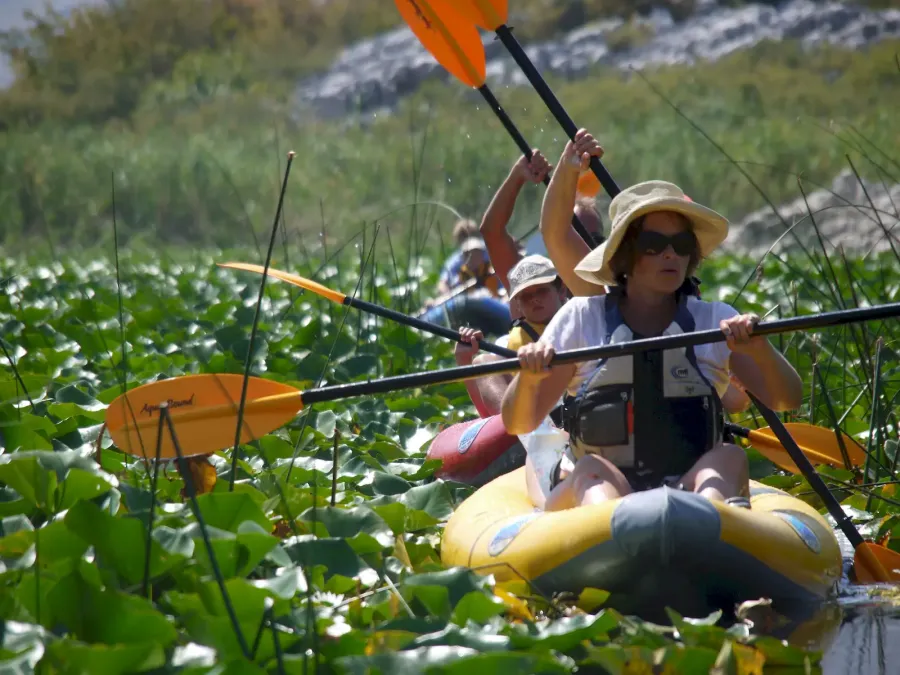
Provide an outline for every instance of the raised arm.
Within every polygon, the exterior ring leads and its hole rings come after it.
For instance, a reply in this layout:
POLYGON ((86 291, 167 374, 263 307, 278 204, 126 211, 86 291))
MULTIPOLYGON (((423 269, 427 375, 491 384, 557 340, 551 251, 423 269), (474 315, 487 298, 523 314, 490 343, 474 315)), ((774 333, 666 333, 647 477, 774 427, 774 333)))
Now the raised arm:
POLYGON ((588 282, 574 273, 574 268, 591 249, 575 230, 571 223, 575 205, 578 180, 582 171, 587 170, 591 156, 602 157, 604 153, 603 149, 595 139, 583 129, 577 132, 574 142, 568 142, 551 179, 542 204, 540 230, 549 255, 565 284, 575 296, 586 296, 601 295, 605 293, 604 286, 588 282))
POLYGON ((506 178, 497 191, 484 214, 480 227, 481 234, 487 248, 492 265, 502 284, 509 290, 508 272, 519 261, 519 255, 515 240, 506 229, 514 211, 515 205, 522 188, 527 183, 541 183, 552 167, 536 148, 530 161, 521 155, 515 163, 506 178))

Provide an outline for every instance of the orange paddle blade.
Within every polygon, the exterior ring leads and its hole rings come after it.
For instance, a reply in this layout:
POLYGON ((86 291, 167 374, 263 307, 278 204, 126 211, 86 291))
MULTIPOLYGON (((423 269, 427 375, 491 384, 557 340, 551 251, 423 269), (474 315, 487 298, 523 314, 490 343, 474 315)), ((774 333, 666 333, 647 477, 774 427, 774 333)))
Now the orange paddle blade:
POLYGON ((479 88, 485 83, 486 73, 486 63, 483 45, 478 31, 474 25, 461 14, 455 11, 449 0, 394 0, 401 15, 422 44, 449 73, 470 87, 479 88))
POLYGON ((601 185, 596 175, 591 171, 587 171, 582 173, 577 182, 577 194, 591 197, 595 196, 599 191, 601 185))
POLYGON ((454 6, 459 13, 480 27, 489 30, 494 31, 502 25, 506 23, 508 15, 508 0, 454 0, 454 6))
MULTIPOLYGON (((105 420, 110 436, 121 451, 149 459, 156 457, 160 403, 167 403, 174 430, 183 455, 189 456, 210 454, 234 444, 243 377, 239 374, 205 374, 184 376, 145 384, 122 394, 111 402, 106 412, 105 420)), ((240 443, 245 443, 256 439, 285 424, 303 407, 300 391, 288 385, 256 377, 249 377, 240 443)), ((177 457, 171 431, 164 424, 160 454, 161 459, 177 457)))
POLYGON ((854 571, 858 582, 862 584, 879 583, 900 583, 900 554, 883 546, 870 542, 864 542, 855 549, 854 560, 854 571))
MULTIPOLYGON (((844 467, 841 450, 836 437, 832 430, 803 423, 785 423, 786 428, 799 447, 813 464, 823 464, 836 467, 844 467)), ((799 475, 800 471, 771 429, 766 428, 750 432, 748 440, 761 454, 781 468, 799 475)), ((842 437, 851 465, 855 466, 865 462, 865 453, 852 438, 842 432, 842 437)))
MULTIPOLYGON (((268 269, 268 276, 278 279, 310 291, 337 303, 342 304, 346 298, 345 294, 339 292, 328 288, 316 282, 298 275, 271 268, 268 269)), ((221 267, 235 269, 263 274, 266 271, 264 266, 255 264, 232 262, 216 264, 221 267)))

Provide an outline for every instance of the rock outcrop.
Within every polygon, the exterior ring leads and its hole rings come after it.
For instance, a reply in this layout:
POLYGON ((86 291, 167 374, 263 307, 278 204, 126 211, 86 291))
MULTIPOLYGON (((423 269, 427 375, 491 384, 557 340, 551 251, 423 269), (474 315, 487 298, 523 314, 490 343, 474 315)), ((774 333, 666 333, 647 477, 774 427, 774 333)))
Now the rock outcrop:
MULTIPOLYGON (((861 5, 833 2, 825 4, 808 0, 790 0, 780 5, 749 4, 736 9, 719 7, 714 0, 699 1, 696 13, 677 24, 666 10, 659 9, 629 28, 640 35, 633 39, 623 38, 623 19, 610 19, 588 24, 554 41, 523 45, 538 69, 577 79, 597 64, 618 68, 640 68, 669 64, 690 64, 700 60, 714 60, 766 40, 798 39, 807 44, 827 42, 857 49, 884 38, 900 36, 900 9, 873 10, 861 5)), ((349 47, 336 59, 329 70, 302 83, 297 92, 297 104, 326 118, 390 108, 428 79, 449 77, 418 41, 406 25, 349 47)), ((483 41, 486 50, 488 83, 492 86, 504 84, 521 85, 527 81, 492 33, 484 32, 483 41)))
POLYGON ((832 254, 839 245, 849 254, 865 254, 871 250, 878 251, 890 250, 891 244, 900 253, 900 184, 861 181, 848 169, 835 178, 830 189, 814 189, 808 185, 803 185, 808 197, 805 202, 802 196, 778 208, 784 222, 777 217, 771 208, 764 208, 750 214, 733 225, 722 250, 759 258, 771 248, 776 253, 798 250, 798 240, 808 249, 821 250, 816 231, 820 232, 827 251, 832 254))

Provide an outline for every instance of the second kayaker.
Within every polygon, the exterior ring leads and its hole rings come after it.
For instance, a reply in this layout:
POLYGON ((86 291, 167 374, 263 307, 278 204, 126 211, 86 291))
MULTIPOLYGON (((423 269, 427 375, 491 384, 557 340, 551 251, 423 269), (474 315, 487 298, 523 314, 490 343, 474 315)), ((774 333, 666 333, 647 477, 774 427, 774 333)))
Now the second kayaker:
MULTIPOLYGON (((521 259, 508 273, 510 301, 518 303, 522 316, 514 321, 510 332, 499 339, 496 344, 516 350, 521 346, 538 340, 548 324, 567 300, 567 290, 551 260, 543 256, 533 255, 521 259)), ((502 373, 466 381, 467 390, 479 414, 483 417, 499 414, 502 398, 513 376, 502 373)), ((457 345, 455 353, 457 365, 463 366, 496 360, 501 357, 488 353, 478 354, 479 343, 484 337, 482 331, 464 326, 460 331, 462 342, 457 345)))

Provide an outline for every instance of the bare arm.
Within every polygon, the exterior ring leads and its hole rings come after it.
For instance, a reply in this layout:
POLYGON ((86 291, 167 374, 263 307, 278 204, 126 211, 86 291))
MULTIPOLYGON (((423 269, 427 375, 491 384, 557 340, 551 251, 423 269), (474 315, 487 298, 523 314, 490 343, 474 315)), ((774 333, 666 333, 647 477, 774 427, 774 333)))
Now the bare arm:
POLYGON ((522 347, 517 351, 522 369, 513 379, 506 391, 502 401, 501 412, 504 425, 509 433, 517 435, 533 432, 547 416, 562 396, 575 373, 577 366, 572 363, 546 368, 555 351, 551 345, 539 341, 522 347))
POLYGON ((798 373, 782 354, 763 336, 750 337, 753 324, 759 319, 753 315, 741 315, 721 322, 720 327, 728 335, 727 340, 731 351, 731 370, 741 383, 765 405, 775 411, 779 412, 799 408, 802 403, 803 392, 802 381, 798 373))
MULTIPOLYGON (((497 374, 466 380, 465 385, 471 399, 481 417, 486 417, 499 414, 503 395, 511 379, 511 375, 497 374)), ((460 335, 463 341, 457 344, 455 355, 457 366, 464 366, 498 360, 499 356, 491 354, 483 354, 475 355, 479 348, 478 342, 483 338, 483 333, 474 329, 465 327, 460 329, 460 335)))
MULTIPOLYGON (((466 382, 473 382, 477 389, 488 415, 500 415, 503 397, 512 379, 510 374, 497 374, 479 378, 473 381, 466 382)), ((474 365, 499 360, 499 356, 489 353, 480 354, 473 359, 474 365)))
POLYGON ((508 273, 519 260, 519 255, 515 240, 508 232, 506 228, 513 213, 518 196, 526 183, 540 183, 550 170, 550 165, 538 150, 533 150, 532 159, 528 160, 523 155, 518 159, 494 196, 483 217, 480 227, 481 234, 487 248, 492 265, 501 282, 509 290, 508 273))
POLYGON ((727 413, 739 413, 747 410, 751 402, 749 398, 743 390, 743 386, 740 382, 736 382, 736 378, 732 375, 732 381, 729 385, 722 399, 723 407, 727 413))
POLYGON ((540 228, 547 251, 565 284, 575 296, 589 296, 605 294, 604 286, 587 282, 574 272, 574 268, 591 249, 575 230, 572 224, 579 175, 588 167, 590 156, 603 157, 603 149, 590 135, 581 129, 576 136, 576 141, 567 143, 547 190, 542 205, 540 228))

